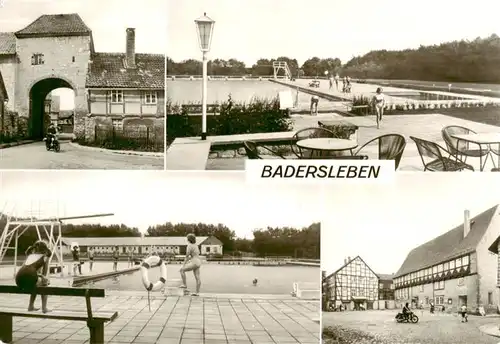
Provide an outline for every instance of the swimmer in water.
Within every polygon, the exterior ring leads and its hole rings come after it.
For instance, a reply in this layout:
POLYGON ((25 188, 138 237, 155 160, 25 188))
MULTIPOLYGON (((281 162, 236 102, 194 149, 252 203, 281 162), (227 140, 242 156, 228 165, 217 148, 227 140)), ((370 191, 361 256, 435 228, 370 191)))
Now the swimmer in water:
MULTIPOLYGON (((50 283, 46 277, 48 269, 48 261, 52 253, 49 248, 46 242, 41 240, 36 242, 26 250, 27 258, 23 265, 17 273, 15 277, 16 286, 25 291, 33 292, 30 296, 28 311, 36 311, 39 309, 34 306, 36 298, 36 286, 46 286, 50 283)), ((43 313, 51 312, 47 307, 47 302, 48 298, 47 295, 41 295, 43 313)))
POLYGON ((199 294, 201 284, 200 273, 201 261, 199 256, 200 254, 199 248, 196 244, 196 238, 194 234, 188 234, 186 238, 187 238, 188 244, 186 250, 186 254, 183 266, 180 271, 182 282, 181 288, 187 288, 186 277, 186 271, 193 271, 194 276, 196 281, 196 292, 190 295, 194 296, 198 296, 199 294))

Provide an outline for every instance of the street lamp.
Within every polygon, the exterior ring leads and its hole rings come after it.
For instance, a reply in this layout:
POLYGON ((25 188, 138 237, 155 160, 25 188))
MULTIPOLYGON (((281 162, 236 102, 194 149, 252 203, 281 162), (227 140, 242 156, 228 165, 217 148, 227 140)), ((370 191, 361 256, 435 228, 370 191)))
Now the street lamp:
POLYGON ((207 124, 207 86, 208 82, 207 69, 207 53, 210 49, 212 37, 213 30, 215 22, 204 13, 203 16, 195 20, 200 48, 203 54, 203 58, 202 62, 203 66, 202 95, 202 140, 206 140, 207 124))

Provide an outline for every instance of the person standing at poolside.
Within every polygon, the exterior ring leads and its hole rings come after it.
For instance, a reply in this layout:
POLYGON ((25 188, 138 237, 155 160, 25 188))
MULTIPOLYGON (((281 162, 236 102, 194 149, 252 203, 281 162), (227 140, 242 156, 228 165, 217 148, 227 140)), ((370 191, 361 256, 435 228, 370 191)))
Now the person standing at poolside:
POLYGON ((79 248, 76 244, 73 248, 72 254, 73 260, 73 275, 76 276, 77 274, 77 269, 79 273, 81 275, 82 275, 81 266, 80 255, 79 248))
POLYGON ((119 258, 119 248, 120 247, 116 246, 113 252, 113 271, 117 271, 117 267, 119 258))
POLYGON ((379 125, 382 119, 385 105, 385 99, 382 88, 378 87, 375 94, 372 99, 372 106, 374 110, 376 116, 377 128, 379 128, 379 125))
POLYGON ((317 95, 313 95, 311 98, 311 102, 310 107, 311 115, 317 115, 318 113, 318 108, 319 98, 317 95))
POLYGON ((334 79, 333 76, 330 76, 329 79, 329 89, 331 90, 333 87, 333 83, 334 79))
POLYGON ((133 248, 129 248, 128 257, 129 267, 133 267, 134 263, 134 255, 133 248))
POLYGON ((90 272, 92 272, 93 268, 94 258, 94 253, 92 248, 90 247, 88 250, 89 267, 90 272))
POLYGON ((337 92, 339 89, 339 80, 340 78, 337 72, 335 76, 335 83, 337 92))
POLYGON ((201 260, 199 256, 200 254, 199 248, 196 244, 196 238, 194 234, 188 234, 186 238, 187 238, 188 244, 186 250, 186 254, 183 265, 180 271, 182 282, 181 288, 187 288, 186 275, 186 271, 193 271, 194 276, 196 281, 196 292, 190 295, 194 296, 198 296, 200 291, 201 283, 200 274, 201 260))

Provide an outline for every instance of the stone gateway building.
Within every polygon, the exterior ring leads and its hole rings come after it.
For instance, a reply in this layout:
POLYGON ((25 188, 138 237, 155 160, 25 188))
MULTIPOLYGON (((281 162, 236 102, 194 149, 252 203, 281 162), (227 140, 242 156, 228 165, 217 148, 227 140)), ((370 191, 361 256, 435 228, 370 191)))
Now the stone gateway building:
POLYGON ((396 297, 399 307, 406 302, 410 302, 428 307, 431 301, 439 308, 443 307, 450 312, 456 312, 460 306, 464 304, 473 312, 478 311, 482 307, 487 312, 497 312, 498 299, 497 286, 497 261, 495 241, 500 235, 500 221, 499 206, 494 206, 471 219, 468 209, 464 213, 463 223, 442 235, 412 250, 408 255, 394 278, 396 297))
POLYGON ((26 135, 39 140, 44 136, 50 119, 44 116, 44 101, 50 92, 58 88, 69 88, 73 90, 75 99, 74 120, 74 136, 92 141, 97 125, 106 125, 120 131, 127 126, 143 127, 149 130, 164 125, 164 80, 165 60, 163 54, 136 54, 135 49, 135 29, 127 29, 124 40, 125 53, 100 53, 95 51, 92 32, 83 21, 78 14, 58 14, 54 15, 43 15, 21 30, 10 33, 0 33, 0 70, 5 84, 8 97, 7 109, 17 113, 26 135))

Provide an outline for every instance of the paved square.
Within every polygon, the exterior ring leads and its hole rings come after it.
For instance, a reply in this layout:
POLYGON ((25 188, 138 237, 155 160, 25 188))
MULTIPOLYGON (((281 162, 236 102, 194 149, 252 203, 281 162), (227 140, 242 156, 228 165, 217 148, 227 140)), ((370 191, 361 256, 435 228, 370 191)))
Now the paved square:
MULTIPOLYGON (((291 343, 318 344, 320 335, 319 314, 319 302, 300 300, 289 297, 257 296, 249 295, 209 295, 198 297, 167 297, 157 296, 151 297, 151 311, 149 310, 148 299, 145 293, 123 292, 108 292, 109 296, 101 300, 97 299, 92 301, 94 310, 107 311, 116 311, 120 314, 115 321, 105 326, 105 343, 190 344, 210 343, 245 344, 291 343)), ((27 318, 14 318, 14 343, 26 343, 49 344, 58 343, 79 344, 88 343, 89 333, 85 322, 77 322, 33 319, 27 318)), ((62 297, 50 297, 48 306, 53 309, 64 309, 85 310, 85 301, 80 298, 62 297)), ((17 307, 28 302, 28 296, 10 295, 1 295, 0 300, 1 305, 17 307)))
MULTIPOLYGON (((497 344, 500 339, 485 334, 479 329, 482 325, 495 323, 500 326, 500 316, 489 316, 485 317, 469 316, 469 322, 461 323, 460 318, 455 314, 445 314, 437 313, 433 315, 427 310, 415 312, 421 320, 416 324, 396 323, 394 319, 399 310, 386 310, 382 311, 327 312, 322 314, 322 324, 324 329, 333 326, 337 327, 336 333, 344 333, 344 343, 363 344, 373 343, 382 344, 407 343, 432 344, 436 343, 443 344, 497 344)), ((334 341, 329 341, 325 338, 323 343, 328 344, 337 343, 334 341)))

